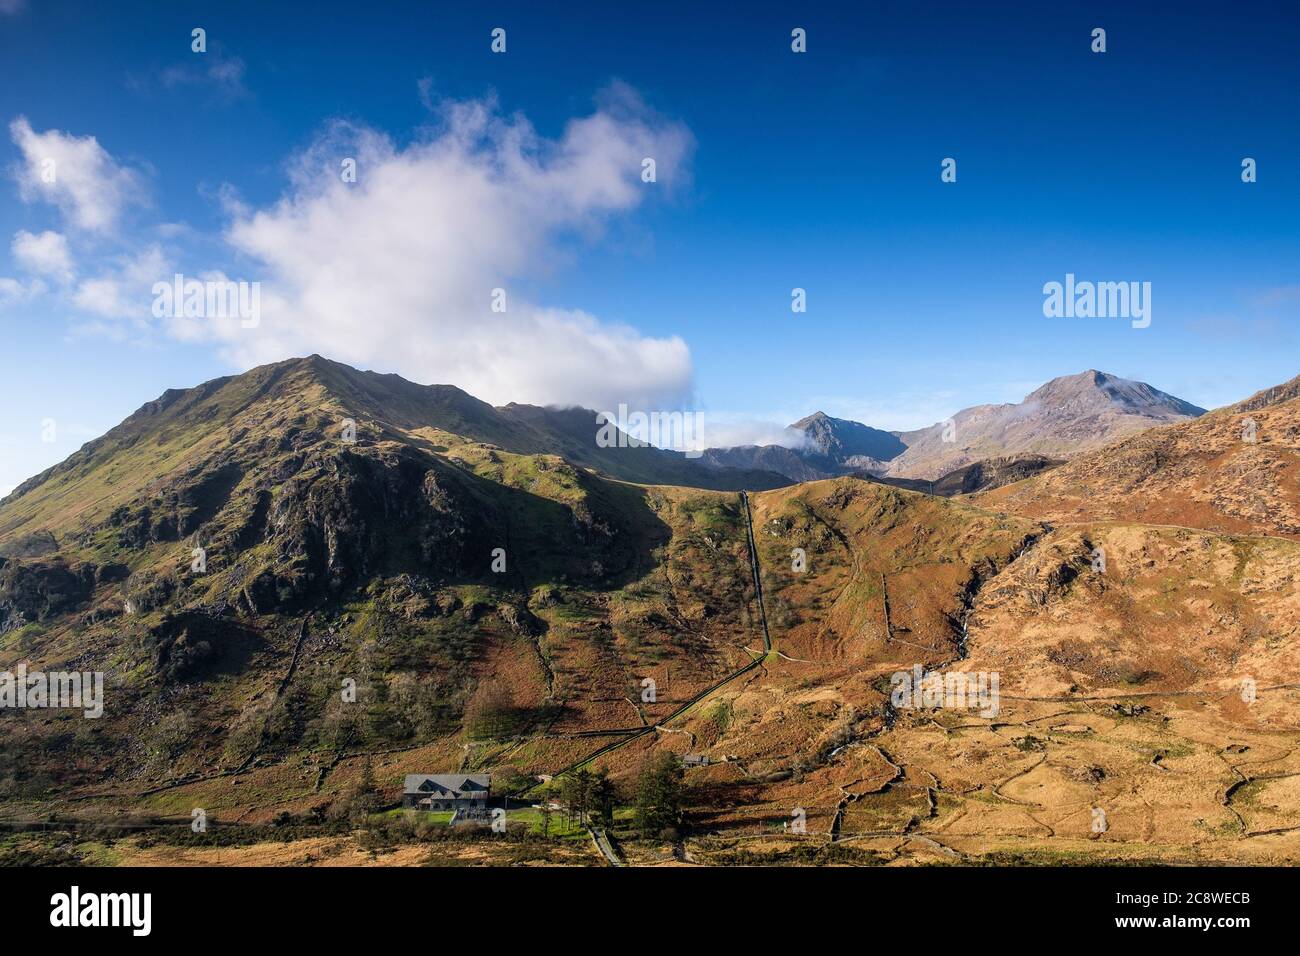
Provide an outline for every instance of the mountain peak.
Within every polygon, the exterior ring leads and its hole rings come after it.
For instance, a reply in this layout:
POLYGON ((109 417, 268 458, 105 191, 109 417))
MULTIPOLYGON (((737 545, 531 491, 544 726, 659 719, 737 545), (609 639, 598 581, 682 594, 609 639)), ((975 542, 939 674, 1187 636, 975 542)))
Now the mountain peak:
POLYGON ((1160 420, 1169 420, 1200 416, 1205 413, 1204 409, 1155 388, 1147 383, 1124 378, 1091 368, 1079 373, 1052 379, 1026 397, 1021 406, 1049 410, 1066 408, 1077 409, 1080 404, 1098 409, 1113 408, 1125 414, 1133 414, 1160 420))
POLYGON ((819 410, 787 426, 793 429, 802 430, 810 426, 818 423, 839 421, 830 416, 819 410))
POLYGON ((1046 390, 1075 389, 1084 389, 1100 387, 1114 381, 1123 381, 1119 377, 1110 373, 1095 369, 1087 369, 1080 372, 1056 377, 1049 380, 1039 387, 1033 394, 1046 390))
POLYGON ((788 426, 793 430, 803 433, 817 453, 831 459, 838 464, 843 464, 854 458, 868 458, 879 461, 888 460, 902 453, 905 447, 896 436, 854 421, 832 417, 820 410, 788 426))

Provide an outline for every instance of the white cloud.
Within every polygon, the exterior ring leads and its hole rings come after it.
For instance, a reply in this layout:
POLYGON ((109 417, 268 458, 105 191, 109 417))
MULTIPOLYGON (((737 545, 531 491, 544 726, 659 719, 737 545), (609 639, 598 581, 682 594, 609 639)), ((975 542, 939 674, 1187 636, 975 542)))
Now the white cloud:
POLYGON ((73 277, 72 261, 66 237, 58 232, 45 231, 37 235, 21 229, 15 236, 11 246, 12 254, 17 262, 31 272, 52 276, 62 283, 70 282, 73 277))
POLYGON ((437 108, 433 95, 434 87, 434 79, 430 76, 424 76, 417 80, 417 91, 421 103, 425 108, 431 112, 435 112, 437 108))
MULTIPOLYGON (((166 89, 206 87, 214 91, 220 100, 230 101, 247 96, 248 92, 243 81, 246 69, 244 61, 238 57, 228 57, 214 51, 206 54, 197 55, 191 54, 187 61, 166 68, 157 75, 157 82, 166 89)), ((135 81, 128 82, 137 89, 146 90, 148 85, 135 81)))
POLYGON ((40 279, 34 279, 27 284, 10 277, 0 277, 0 309, 13 305, 29 301, 46 292, 46 286, 40 279))
POLYGON ((25 0, 0 0, 0 14, 14 14, 21 11, 25 4, 25 0))
POLYGON ((756 420, 752 416, 741 413, 704 412, 697 440, 693 445, 698 448, 725 448, 747 445, 776 445, 788 448, 802 448, 809 442, 806 434, 773 421, 756 420))
POLYGON ((21 198, 28 202, 39 199, 55 204, 68 223, 80 229, 95 232, 106 232, 114 226, 123 210, 129 205, 141 201, 143 194, 140 177, 135 171, 120 165, 102 148, 94 136, 77 137, 57 130, 35 132, 26 118, 19 115, 9 126, 11 137, 22 153, 22 162, 13 170, 21 198))
MULTIPOLYGON (((240 364, 252 364, 313 352, 360 366, 392 370, 416 381, 453 383, 491 402, 514 401, 613 408, 621 401, 647 409, 681 402, 692 390, 689 348, 678 336, 654 337, 585 312, 532 302, 519 289, 561 264, 563 240, 575 235, 591 240, 610 217, 627 213, 682 178, 692 139, 685 127, 656 118, 626 88, 613 89, 592 115, 571 121, 557 139, 544 139, 520 116, 501 118, 492 102, 478 101, 444 106, 441 125, 405 147, 368 128, 337 123, 291 165, 291 190, 274 206, 250 210, 228 200, 235 217, 226 237, 252 266, 234 279, 262 282, 262 321, 257 329, 240 329, 237 323, 210 323, 205 329, 240 364), (356 158, 357 182, 342 182, 339 164, 344 157, 356 158), (641 182, 642 158, 656 159, 658 183, 641 182), (491 311, 493 289, 506 289, 506 313, 491 311)), ((188 339, 206 331, 192 323, 174 330, 188 339)))
POLYGON ((132 255, 121 258, 110 268, 79 283, 72 297, 73 304, 80 310, 107 318, 133 320, 140 326, 150 320, 153 298, 152 287, 157 281, 171 281, 173 272, 168 259, 159 245, 153 244, 132 255))

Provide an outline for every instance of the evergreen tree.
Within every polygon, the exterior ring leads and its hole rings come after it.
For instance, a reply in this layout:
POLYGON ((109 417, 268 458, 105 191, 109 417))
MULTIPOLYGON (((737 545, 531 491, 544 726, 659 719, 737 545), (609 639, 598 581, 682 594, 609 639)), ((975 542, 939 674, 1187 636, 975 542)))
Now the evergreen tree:
POLYGON ((657 837, 666 831, 678 829, 683 821, 683 809, 685 802, 684 772, 676 755, 669 753, 661 753, 644 767, 637 782, 635 801, 635 825, 647 839, 657 837))
POLYGON ((575 815, 580 824, 586 824, 591 806, 592 787, 594 778, 591 772, 584 767, 577 770, 565 777, 562 786, 563 799, 569 809, 571 821, 575 815))
POLYGON ((616 786, 609 778, 607 768, 601 767, 592 778, 590 800, 591 811, 598 824, 603 827, 612 828, 614 824, 614 811, 619 800, 619 796, 616 786))

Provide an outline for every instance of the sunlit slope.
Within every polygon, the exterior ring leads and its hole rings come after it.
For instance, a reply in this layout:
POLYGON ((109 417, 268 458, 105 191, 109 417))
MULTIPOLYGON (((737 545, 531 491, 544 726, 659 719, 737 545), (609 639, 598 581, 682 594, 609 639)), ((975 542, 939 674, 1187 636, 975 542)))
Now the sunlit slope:
POLYGON ((1055 522, 1111 520, 1185 526, 1229 533, 1300 537, 1300 399, 1296 380, 1192 421, 1158 427, 1077 458, 1056 469, 1033 478, 974 496, 976 504, 1055 522))

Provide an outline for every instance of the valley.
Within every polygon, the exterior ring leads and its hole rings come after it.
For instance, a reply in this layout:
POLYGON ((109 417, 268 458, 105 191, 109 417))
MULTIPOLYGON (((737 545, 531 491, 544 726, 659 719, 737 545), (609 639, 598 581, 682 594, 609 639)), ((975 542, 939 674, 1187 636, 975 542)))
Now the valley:
POLYGON ((655 449, 615 448, 609 467, 551 412, 505 413, 463 396, 314 359, 293 360, 164 397, 0 504, 0 666, 104 671, 106 713, 97 721, 59 710, 4 712, 0 813, 12 826, 7 853, 70 853, 84 862, 604 864, 584 828, 544 835, 537 812, 578 769, 606 770, 624 797, 611 832, 629 864, 845 863, 880 864, 1295 862, 1299 849, 1300 542, 1291 526, 1300 403, 1291 384, 1236 406, 1149 430, 989 491, 946 498, 850 476, 731 491, 652 481, 631 471, 689 467, 655 449), (406 773, 489 772, 514 794, 507 834, 464 834, 392 811, 406 773), (1000 675, 996 716, 970 708, 896 706, 890 675, 914 669, 1000 675), (641 774, 664 753, 685 765, 686 823, 674 834, 638 833, 629 811, 641 774), (1234 441, 1246 416, 1255 422, 1257 442, 1234 441), (205 834, 188 827, 196 807, 212 822, 205 834), (356 441, 342 440, 342 421, 355 421, 356 441))

